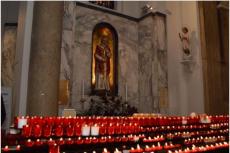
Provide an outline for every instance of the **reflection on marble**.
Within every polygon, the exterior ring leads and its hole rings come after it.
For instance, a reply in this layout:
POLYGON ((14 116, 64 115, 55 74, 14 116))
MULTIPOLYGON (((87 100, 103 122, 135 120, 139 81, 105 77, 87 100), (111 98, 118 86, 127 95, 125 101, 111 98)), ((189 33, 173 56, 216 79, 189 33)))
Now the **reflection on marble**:
POLYGON ((84 105, 87 105, 90 98, 91 90, 91 80, 92 38, 92 33, 95 25, 101 22, 105 22, 111 24, 117 32, 118 36, 118 95, 124 98, 125 96, 125 85, 127 82, 128 90, 128 100, 131 105, 140 108, 139 112, 153 112, 156 107, 154 104, 158 102, 159 94, 158 89, 162 87, 167 88, 167 54, 165 46, 165 17, 151 16, 145 18, 139 22, 134 21, 118 16, 113 15, 108 13, 80 6, 74 6, 74 2, 65 2, 66 9, 64 17, 64 26, 67 22, 71 23, 63 27, 62 51, 61 74, 61 78, 65 79, 64 72, 68 73, 72 82, 72 97, 71 95, 72 106, 76 109, 78 113, 83 111, 80 100, 82 91, 82 79, 85 83, 85 92, 88 98, 84 105))
POLYGON ((1 72, 1 76, 2 86, 8 87, 12 87, 13 85, 14 77, 13 72, 14 74, 14 67, 16 63, 15 60, 16 44, 17 26, 8 26, 3 29, 5 29, 3 38, 3 42, 2 59, 1 72))

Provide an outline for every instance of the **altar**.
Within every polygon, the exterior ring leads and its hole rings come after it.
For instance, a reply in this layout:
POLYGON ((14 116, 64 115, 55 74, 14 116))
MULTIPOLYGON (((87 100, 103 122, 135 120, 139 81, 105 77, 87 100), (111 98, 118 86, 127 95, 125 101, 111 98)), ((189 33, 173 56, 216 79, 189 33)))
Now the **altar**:
MULTIPOLYGON (((166 15, 158 12, 151 12, 139 18, 132 17, 104 8, 79 2, 65 2, 65 7, 63 23, 61 58, 61 67, 60 76, 61 80, 69 80, 69 101, 74 109, 80 113, 86 111, 90 106, 90 101, 94 96, 104 92, 109 96, 120 97, 123 101, 127 101, 129 105, 138 108, 138 112, 159 112, 168 107, 168 93, 167 70, 166 30, 166 15), (107 41, 109 54, 108 58, 107 67, 104 67, 103 64, 99 65, 100 58, 97 53, 97 46, 101 44, 102 37, 106 37, 107 41), (106 74, 102 70, 97 68, 106 68, 106 74), (99 90, 99 84, 106 84, 99 90), (84 99, 84 103, 80 102, 84 99), (106 79, 100 79, 100 77, 106 79)), ((61 105, 59 108, 62 109, 61 105)))

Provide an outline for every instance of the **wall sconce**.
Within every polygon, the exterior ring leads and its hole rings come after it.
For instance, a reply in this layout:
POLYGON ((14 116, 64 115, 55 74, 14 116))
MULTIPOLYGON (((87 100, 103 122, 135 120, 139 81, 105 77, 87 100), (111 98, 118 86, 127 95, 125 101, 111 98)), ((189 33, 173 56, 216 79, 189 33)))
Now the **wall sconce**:
POLYGON ((217 9, 222 9, 229 10, 229 2, 227 1, 222 1, 224 2, 219 2, 218 6, 217 4, 217 9))
POLYGON ((142 8, 142 12, 143 14, 147 13, 151 10, 153 9, 151 5, 147 4, 143 7, 142 8))

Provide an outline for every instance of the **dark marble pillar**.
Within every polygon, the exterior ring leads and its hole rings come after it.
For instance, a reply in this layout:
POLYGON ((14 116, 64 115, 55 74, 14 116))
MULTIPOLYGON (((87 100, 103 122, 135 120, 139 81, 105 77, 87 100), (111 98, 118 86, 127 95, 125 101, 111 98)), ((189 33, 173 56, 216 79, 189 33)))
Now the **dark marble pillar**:
POLYGON ((53 116, 58 114, 58 92, 59 76, 60 68, 61 46, 62 25, 64 2, 59 2, 54 1, 46 2, 35 2, 34 9, 33 23, 31 43, 30 63, 29 72, 28 88, 27 109, 27 114, 32 115, 53 116))

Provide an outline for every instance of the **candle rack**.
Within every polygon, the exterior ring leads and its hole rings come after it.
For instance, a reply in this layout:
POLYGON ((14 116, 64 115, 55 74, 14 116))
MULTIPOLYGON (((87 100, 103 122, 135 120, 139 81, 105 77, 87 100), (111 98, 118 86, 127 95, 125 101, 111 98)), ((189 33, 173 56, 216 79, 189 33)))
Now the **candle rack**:
MULTIPOLYGON (((228 148, 229 120, 228 116, 206 116, 210 122, 202 122, 203 117, 198 116, 194 117, 156 116, 158 117, 120 117, 82 116, 76 117, 22 117, 27 119, 27 124, 23 126, 18 135, 9 135, 2 143, 2 152, 47 152, 50 148, 57 151, 74 152, 103 152, 104 147, 109 152, 113 152, 116 148, 119 150, 128 150, 133 153, 140 152, 149 152, 153 151, 157 153, 167 152, 179 152, 179 150, 194 152, 227 152, 228 148), (187 119, 187 123, 183 121, 187 119)), ((15 123, 14 127, 17 128, 17 124, 21 117, 15 118, 15 123)))

